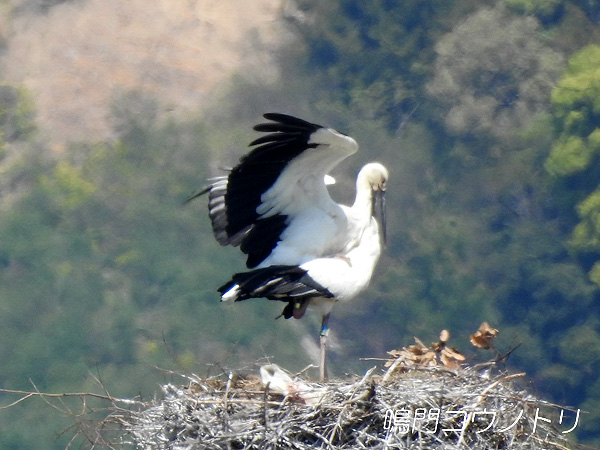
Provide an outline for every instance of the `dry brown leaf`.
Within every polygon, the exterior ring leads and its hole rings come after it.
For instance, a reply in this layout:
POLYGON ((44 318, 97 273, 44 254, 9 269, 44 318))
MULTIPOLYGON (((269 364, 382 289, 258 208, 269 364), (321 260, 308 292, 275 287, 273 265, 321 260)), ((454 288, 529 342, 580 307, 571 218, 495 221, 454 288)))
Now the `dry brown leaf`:
POLYGON ((487 322, 483 322, 480 326, 478 330, 474 334, 470 335, 470 340, 473 345, 479 348, 488 349, 492 344, 493 340, 499 331, 496 329, 491 327, 487 322))
MULTIPOLYGON (((401 361, 407 366, 438 366, 442 365, 451 369, 456 369, 460 367, 460 362, 466 359, 458 350, 446 346, 451 334, 447 330, 443 330, 440 334, 440 341, 432 343, 428 348, 420 339, 414 336, 415 344, 405 347, 387 352, 393 360, 401 357, 401 361)), ((388 361, 384 366, 390 367, 394 361, 388 361)))
POLYGON ((460 368, 460 362, 465 360, 465 356, 461 354, 457 349, 445 347, 442 351, 440 357, 442 364, 446 367, 450 369, 456 369, 460 368))
POLYGON ((437 364, 436 354, 434 351, 430 351, 426 353, 422 356, 422 357, 418 362, 419 365, 428 366, 436 366, 437 364))
MULTIPOLYGON (((405 347, 400 350, 394 350, 387 352, 393 359, 401 358, 406 365, 434 366, 437 365, 437 360, 435 351, 431 348, 427 347, 417 338, 415 338, 415 344, 405 347)), ((384 365, 387 367, 391 366, 394 362, 389 361, 384 365)))
MULTIPOLYGON (((390 359, 395 359, 399 358, 402 354, 402 350, 398 349, 394 349, 392 350, 387 352, 390 357, 390 359)), ((385 363, 385 367, 388 367, 392 365, 393 363, 393 361, 388 361, 385 363)))
POLYGON ((387 352, 392 358, 397 358, 402 352, 403 351, 399 349, 395 349, 387 352))

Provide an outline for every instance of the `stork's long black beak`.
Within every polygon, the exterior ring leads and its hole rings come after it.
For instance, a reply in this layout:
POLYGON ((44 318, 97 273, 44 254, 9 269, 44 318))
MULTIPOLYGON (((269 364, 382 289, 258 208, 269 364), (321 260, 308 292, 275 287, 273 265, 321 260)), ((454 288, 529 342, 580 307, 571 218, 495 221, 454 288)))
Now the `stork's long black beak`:
POLYGON ((386 218, 385 195, 386 191, 381 189, 376 189, 373 193, 373 202, 372 213, 373 217, 377 220, 380 227, 381 236, 384 249, 387 243, 386 222, 386 218))

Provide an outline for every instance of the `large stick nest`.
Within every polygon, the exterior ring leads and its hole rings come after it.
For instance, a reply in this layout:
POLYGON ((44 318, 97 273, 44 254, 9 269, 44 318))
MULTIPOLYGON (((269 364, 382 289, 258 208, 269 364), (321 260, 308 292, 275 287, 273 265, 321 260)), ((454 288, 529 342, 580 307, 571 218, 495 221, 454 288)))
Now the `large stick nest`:
MULTIPOLYGON (((491 366, 451 369, 439 366, 419 367, 394 364, 379 376, 373 368, 360 378, 318 384, 290 378, 274 365, 262 368, 263 380, 256 376, 239 377, 230 374, 222 378, 195 379, 186 386, 163 385, 165 398, 131 417, 127 428, 140 448, 189 450, 202 449, 399 449, 418 448, 453 449, 463 446, 474 449, 556 449, 574 448, 563 432, 570 427, 564 423, 557 428, 561 408, 538 399, 516 386, 515 381, 524 375, 501 372, 491 366)), ((574 424, 574 413, 570 412, 569 423, 574 424)))
MULTIPOLYGON (((498 366, 511 352, 488 363, 466 367, 464 355, 448 345, 449 332, 443 330, 439 342, 426 346, 416 338, 414 345, 390 351, 383 368, 374 367, 361 377, 316 384, 291 375, 274 365, 260 366, 260 376, 255 373, 243 376, 232 372, 209 378, 188 376, 186 385, 163 385, 163 399, 146 402, 115 398, 107 394, 55 394, 12 392, 24 395, 14 405, 36 394, 48 401, 55 397, 80 396, 85 404, 81 414, 75 414, 79 436, 84 437, 95 448, 122 448, 125 443, 146 450, 171 450, 328 449, 455 449, 459 448, 527 450, 532 449, 559 450, 584 448, 567 440, 581 421, 580 412, 539 399, 517 383, 524 380, 525 373, 509 373, 498 366), (90 396, 109 401, 108 413, 101 422, 87 416, 90 396)), ((489 350, 497 331, 484 322, 477 332, 470 336, 471 344, 489 350)))
MULTIPOLYGON (((18 399, 0 409, 8 409, 34 397, 42 398, 47 404, 73 418, 75 434, 67 446, 71 448, 81 437, 94 448, 120 449, 130 445, 147 450, 159 450, 340 449, 499 449, 522 450, 534 449, 555 450, 584 448, 569 441, 568 436, 581 423, 580 411, 552 404, 536 397, 517 384, 526 374, 500 371, 498 361, 504 361, 509 353, 489 363, 466 367, 464 355, 447 344, 449 333, 443 330, 439 341, 428 347, 415 337, 416 344, 390 351, 383 368, 372 367, 363 377, 319 383, 306 381, 271 364, 260 367, 260 374, 237 375, 232 372, 205 379, 188 375, 186 385, 164 384, 162 399, 148 402, 113 397, 96 378, 104 393, 42 393, 35 388, 34 392, 0 389, 0 394, 19 395, 18 399), (80 399, 82 406, 73 410, 68 398, 80 399)), ((497 331, 485 323, 469 338, 476 347, 489 349, 497 331)))

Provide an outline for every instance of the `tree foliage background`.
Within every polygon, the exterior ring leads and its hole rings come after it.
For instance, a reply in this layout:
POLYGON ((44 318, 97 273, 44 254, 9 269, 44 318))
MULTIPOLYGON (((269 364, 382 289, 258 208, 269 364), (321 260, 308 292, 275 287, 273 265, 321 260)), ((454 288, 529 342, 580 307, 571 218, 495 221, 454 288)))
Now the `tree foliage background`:
MULTIPOLYGON (((287 112, 340 129, 356 138, 362 149, 333 174, 339 181, 332 194, 349 203, 354 174, 365 161, 378 159, 390 168, 388 247, 369 290, 359 300, 336 309, 332 320, 333 370, 338 375, 370 367, 361 357, 384 357, 386 351, 410 343, 413 335, 432 341, 443 327, 451 330, 457 347, 466 348, 469 334, 484 320, 501 330, 498 349, 505 352, 520 343, 507 362, 510 367, 528 372, 534 390, 548 399, 585 410, 575 434, 580 441, 600 446, 600 33, 600 9, 595 2, 572 0, 315 1, 299 0, 283 16, 294 38, 278 50, 279 80, 265 83, 240 76, 215 101, 214 112, 176 119, 165 113, 166 106, 142 90, 114 94, 111 115, 114 139, 71 142, 61 154, 50 150, 35 120, 35 97, 21 86, 0 85, 0 387, 61 392, 91 389, 95 375, 117 396, 151 396, 172 371, 219 373, 223 367, 254 369, 253 362, 264 357, 295 371, 310 363, 318 322, 313 316, 298 322, 274 320, 281 306, 260 301, 220 306, 215 289, 233 272, 244 269, 238 250, 220 248, 213 240, 203 201, 183 206, 184 199, 223 166, 234 164, 254 137, 251 127, 265 111, 287 112)), ((21 406, 0 412, 0 448, 64 448, 69 436, 59 434, 70 421, 45 409, 21 406), (41 424, 32 430, 23 423, 41 424)), ((37 2, 42 12, 60 2, 37 2)), ((474 353, 473 360, 489 358, 490 354, 474 353)), ((0 394, 3 405, 12 400, 0 394)))

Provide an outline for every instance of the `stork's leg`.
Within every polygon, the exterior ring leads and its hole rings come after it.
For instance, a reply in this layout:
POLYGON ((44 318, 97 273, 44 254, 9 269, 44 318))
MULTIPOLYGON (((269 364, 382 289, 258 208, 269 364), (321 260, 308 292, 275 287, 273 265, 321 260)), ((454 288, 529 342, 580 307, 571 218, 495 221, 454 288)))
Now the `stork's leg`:
POLYGON ((328 326, 328 322, 330 314, 328 313, 323 315, 321 328, 320 335, 320 347, 321 351, 320 366, 320 381, 327 381, 326 353, 327 336, 329 330, 328 326))

